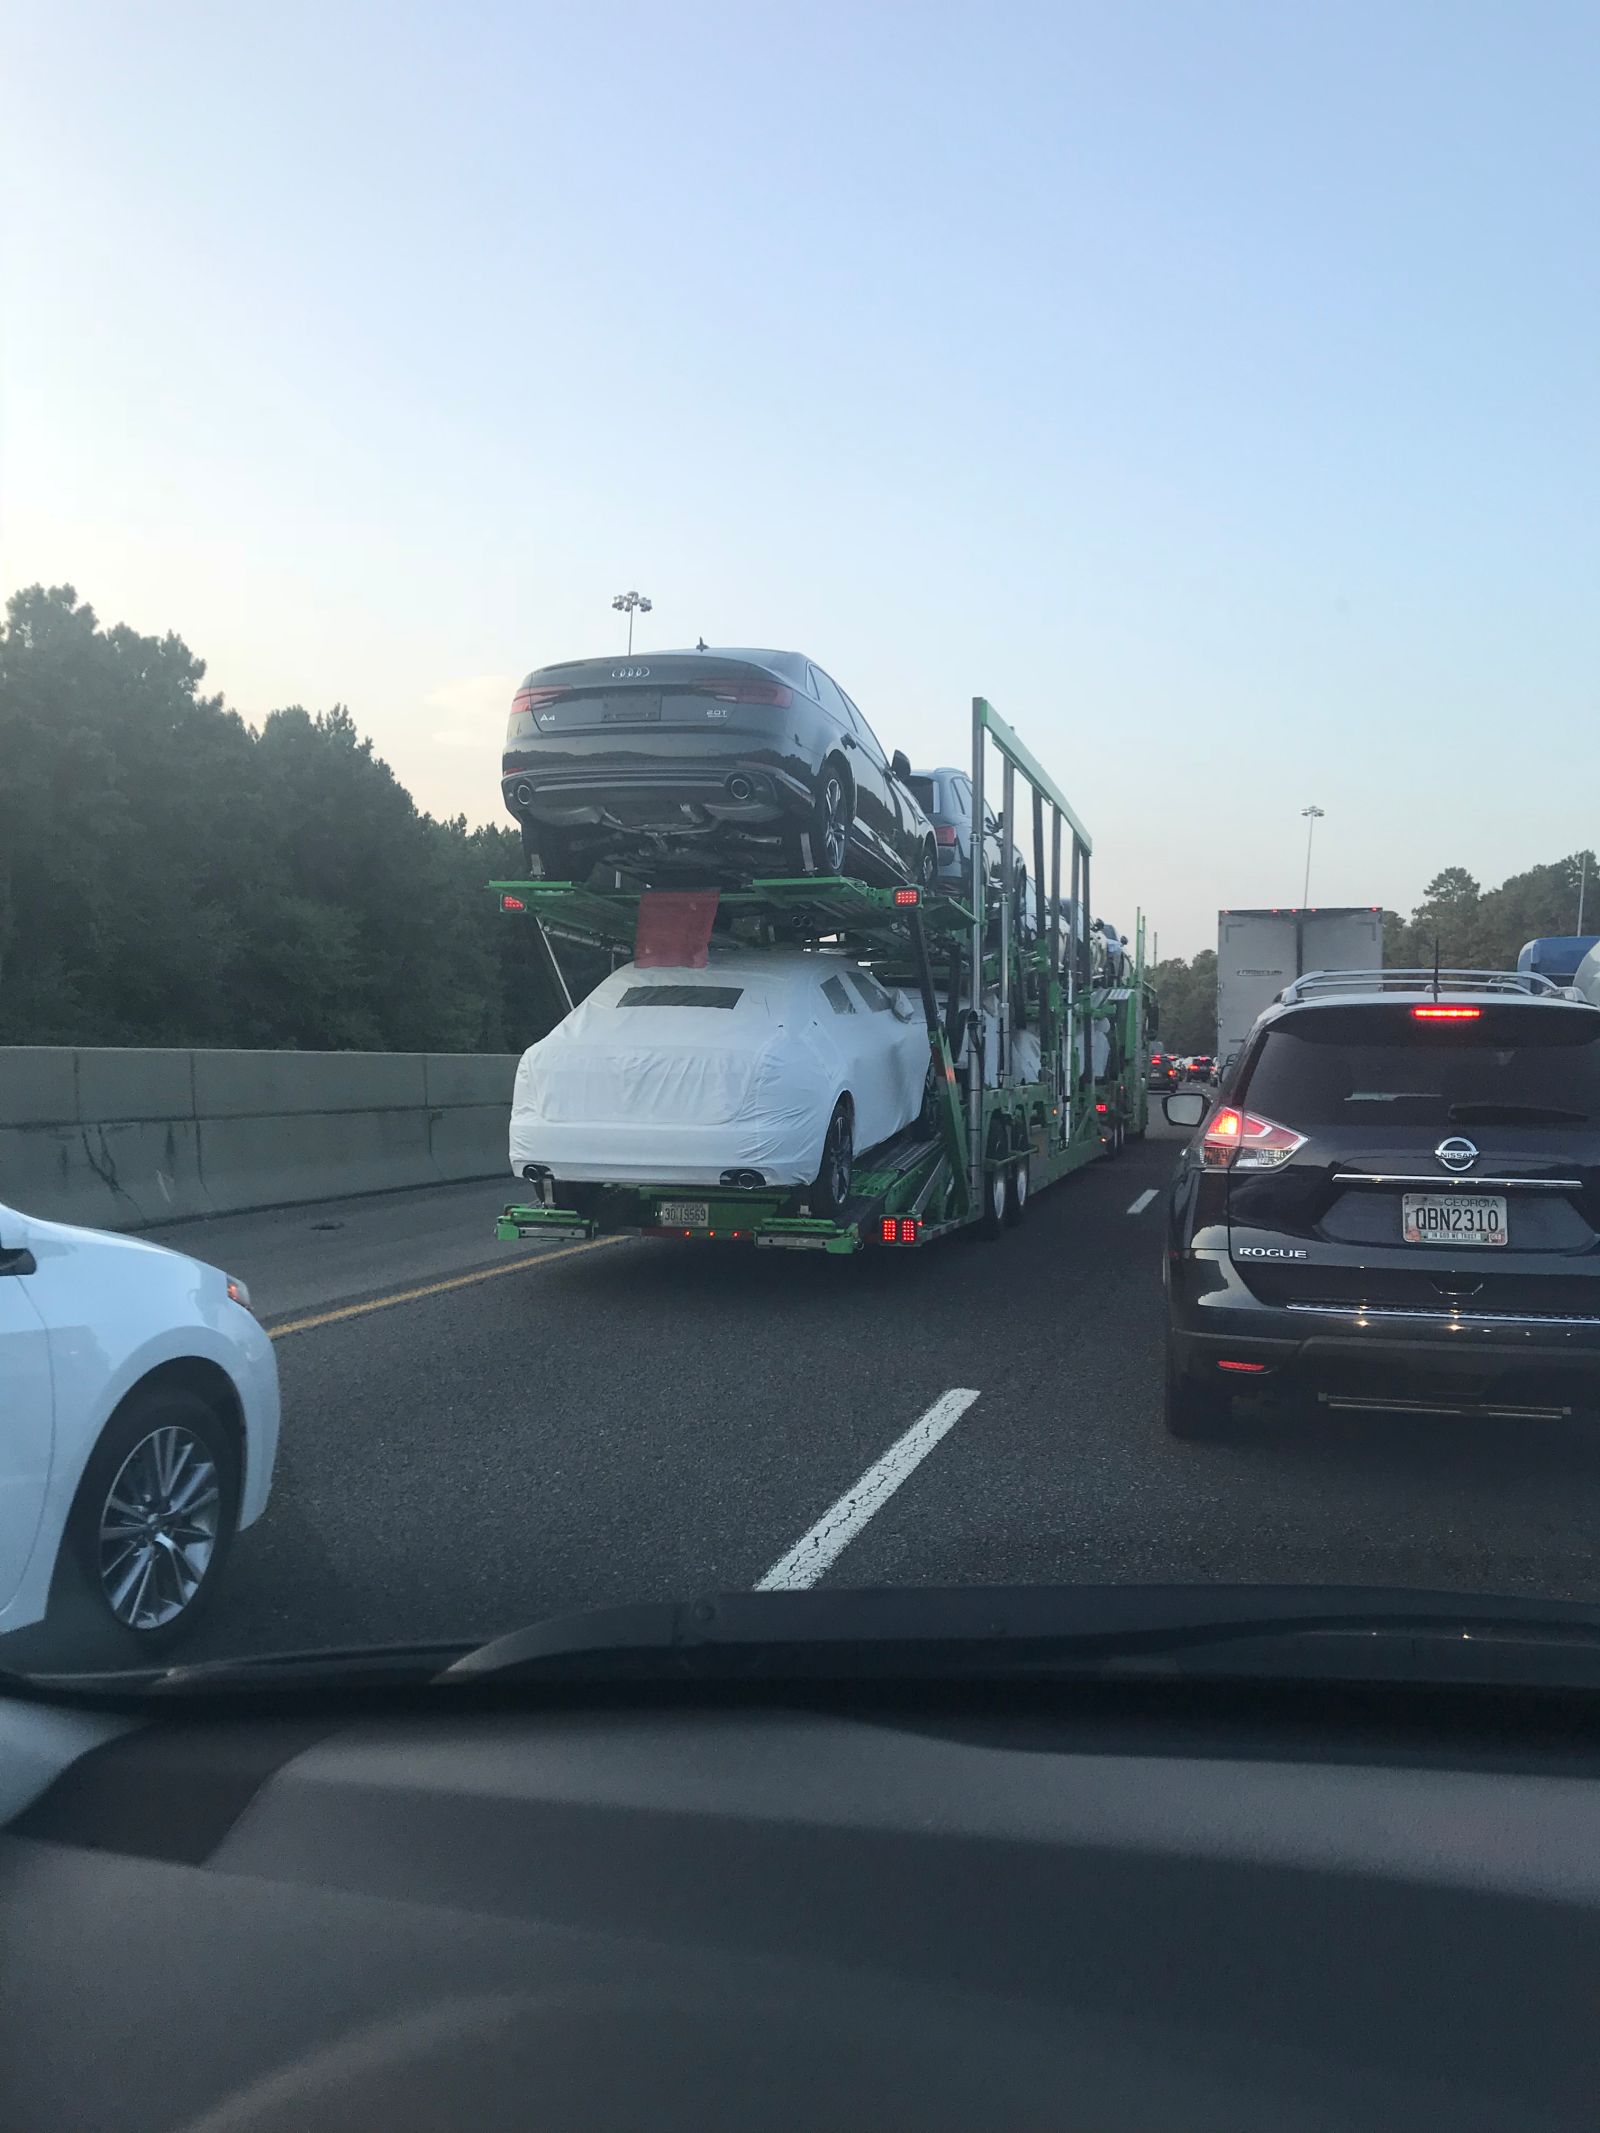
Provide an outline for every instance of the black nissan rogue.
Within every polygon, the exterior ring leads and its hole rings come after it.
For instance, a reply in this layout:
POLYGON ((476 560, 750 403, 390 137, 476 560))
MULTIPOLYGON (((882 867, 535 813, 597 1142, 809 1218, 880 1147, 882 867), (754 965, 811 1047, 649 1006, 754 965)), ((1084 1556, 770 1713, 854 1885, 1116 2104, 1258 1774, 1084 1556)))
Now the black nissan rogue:
POLYGON ((1172 1187, 1167 1248, 1166 1422, 1175 1434, 1194 1437, 1223 1427, 1236 1394, 1283 1381, 1331 1405, 1530 1416, 1563 1414, 1600 1396, 1600 1011, 1536 977, 1488 973, 1391 972, 1314 975, 1295 984, 1259 1020, 1213 1108, 1198 1091, 1165 1099, 1170 1121, 1201 1128, 1185 1149, 1172 1187))

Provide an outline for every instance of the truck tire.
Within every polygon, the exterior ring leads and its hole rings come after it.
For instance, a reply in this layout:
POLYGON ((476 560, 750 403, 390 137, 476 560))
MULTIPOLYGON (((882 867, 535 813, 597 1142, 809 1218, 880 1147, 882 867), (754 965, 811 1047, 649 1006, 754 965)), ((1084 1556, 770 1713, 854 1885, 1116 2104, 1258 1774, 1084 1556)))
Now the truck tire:
POLYGON ((1029 1195, 1030 1159, 1026 1153, 1015 1161, 1007 1175, 1004 1214, 1005 1225, 1014 1227, 1021 1224, 1025 1216, 1029 1195))
POLYGON ((979 1235, 986 1241, 997 1241, 1005 1227, 1010 1196, 1009 1139, 1003 1119, 996 1117, 987 1144, 985 1164, 984 1196, 978 1224, 979 1235))

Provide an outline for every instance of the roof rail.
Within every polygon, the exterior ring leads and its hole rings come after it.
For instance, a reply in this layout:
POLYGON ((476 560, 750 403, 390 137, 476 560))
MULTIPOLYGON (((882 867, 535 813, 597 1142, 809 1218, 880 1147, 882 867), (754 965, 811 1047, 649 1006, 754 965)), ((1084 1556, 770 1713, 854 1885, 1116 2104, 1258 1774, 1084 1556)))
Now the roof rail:
POLYGON ((1455 993, 1478 992, 1556 998, 1563 997, 1566 990, 1549 979, 1531 972, 1420 967, 1310 972, 1291 982, 1278 996, 1282 1005, 1296 1004, 1310 997, 1339 992, 1407 992, 1445 990, 1455 993))

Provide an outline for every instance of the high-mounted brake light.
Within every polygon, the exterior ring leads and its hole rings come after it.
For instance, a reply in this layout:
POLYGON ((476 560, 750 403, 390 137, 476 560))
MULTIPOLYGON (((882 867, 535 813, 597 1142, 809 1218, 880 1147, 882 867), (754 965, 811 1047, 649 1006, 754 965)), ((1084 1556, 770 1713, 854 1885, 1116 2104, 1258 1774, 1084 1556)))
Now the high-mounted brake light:
POLYGON ((520 899, 511 894, 503 894, 501 898, 501 909, 505 912, 525 912, 527 908, 526 904, 520 899))
POLYGON ((1419 1021, 1452 1022, 1476 1020, 1481 1018, 1482 1010, 1477 1006, 1412 1006, 1411 1016, 1419 1021))
POLYGON ((955 824, 943 824, 935 827, 935 837, 937 845, 953 847, 958 844, 958 832, 955 824))
POLYGON ((1288 1160, 1305 1142, 1306 1137, 1250 1112, 1226 1106, 1219 1109, 1207 1126, 1201 1143, 1204 1167, 1242 1169, 1272 1169, 1288 1160))
POLYGON ((920 891, 915 888, 899 888, 894 891, 894 900, 897 907, 913 907, 920 904, 920 891))

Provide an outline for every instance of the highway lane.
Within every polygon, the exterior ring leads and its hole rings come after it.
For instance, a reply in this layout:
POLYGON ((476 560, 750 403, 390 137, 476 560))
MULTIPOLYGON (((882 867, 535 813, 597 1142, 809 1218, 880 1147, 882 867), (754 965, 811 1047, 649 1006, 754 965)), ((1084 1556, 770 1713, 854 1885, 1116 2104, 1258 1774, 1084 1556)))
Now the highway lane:
POLYGON ((555 1610, 754 1586, 953 1388, 977 1392, 872 1506, 823 1573, 827 1584, 1187 1579, 1361 1581, 1599 1597, 1600 1442, 1589 1423, 1517 1425, 1320 1414, 1303 1406, 1268 1409, 1221 1444, 1174 1443, 1161 1428, 1160 1194, 1175 1152, 1165 1128, 1033 1200, 1024 1233, 854 1261, 631 1241, 528 1259, 518 1270, 285 1334, 279 1344, 287 1416, 277 1494, 263 1526, 241 1540, 214 1616, 187 1649, 195 1657, 328 1644, 486 1636, 555 1610))

